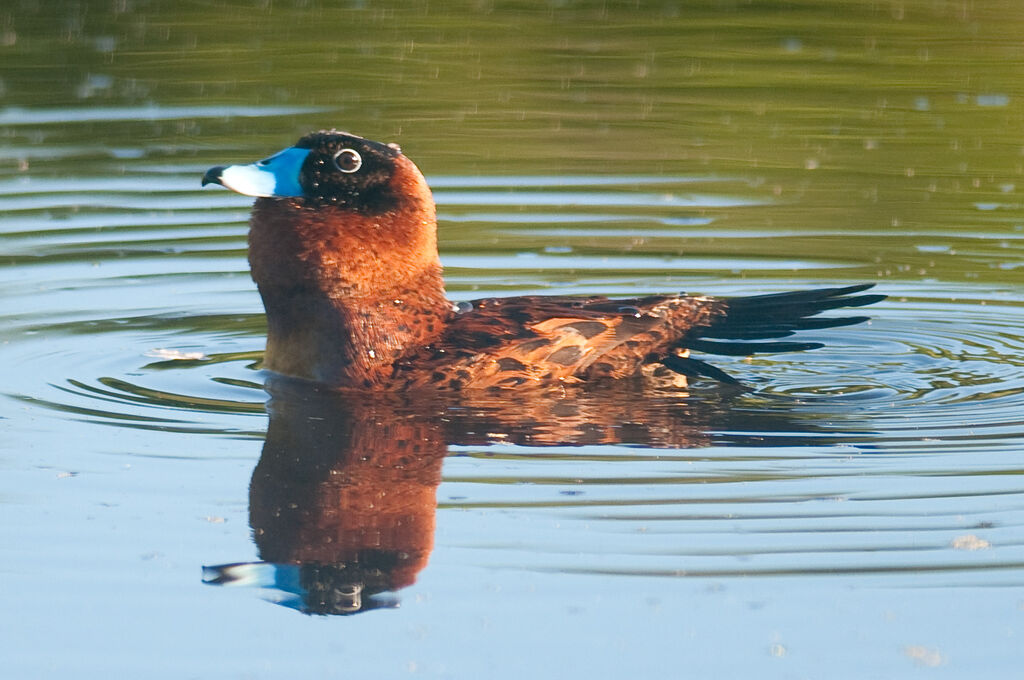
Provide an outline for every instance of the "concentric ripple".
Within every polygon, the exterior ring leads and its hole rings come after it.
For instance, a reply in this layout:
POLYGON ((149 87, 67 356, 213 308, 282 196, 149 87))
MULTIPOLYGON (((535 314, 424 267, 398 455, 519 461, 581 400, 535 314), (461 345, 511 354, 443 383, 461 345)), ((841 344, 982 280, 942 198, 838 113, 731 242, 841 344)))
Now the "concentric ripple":
MULTIPOLYGON (((1017 481, 1024 433, 1024 302, 1013 284, 888 277, 885 263, 835 246, 834 235, 818 228, 757 228, 752 217, 730 226, 723 218, 770 205, 773 200, 735 178, 616 176, 433 177, 442 218, 441 237, 451 295, 456 300, 529 292, 631 295, 678 290, 730 296, 876 280, 890 299, 869 309, 871 323, 807 334, 804 339, 826 343, 824 350, 752 358, 702 357, 754 387, 749 393, 699 381, 686 392, 651 394, 633 388, 535 399, 494 395, 445 404, 405 404, 406 414, 443 433, 448 452, 437 497, 443 547, 452 558, 488 568, 616 575, 694 576, 807 575, 915 575, 924 582, 969 584, 994 573, 1009 584, 1024 561, 1024 496, 1017 481)), ((244 261, 248 198, 196 187, 203 165, 162 163, 158 173, 142 148, 125 176, 10 180, 0 183, 6 303, 0 318, 8 376, 2 392, 53 428, 92 428, 155 437, 262 439, 266 431, 265 376, 259 369, 264 333, 262 311, 244 261)), ((921 262, 895 266, 896 273, 937 268, 955 255, 958 235, 919 233, 921 262)), ((972 252, 1006 271, 1017 247, 975 242, 972 252)), ((890 236, 865 233, 846 237, 885 244, 890 236)))

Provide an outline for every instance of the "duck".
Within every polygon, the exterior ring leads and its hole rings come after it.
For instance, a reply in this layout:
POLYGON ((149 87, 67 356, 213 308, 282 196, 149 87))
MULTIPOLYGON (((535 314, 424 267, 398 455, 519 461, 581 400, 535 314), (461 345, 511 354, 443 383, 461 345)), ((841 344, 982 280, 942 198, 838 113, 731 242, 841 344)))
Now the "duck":
POLYGON ((453 302, 446 295, 437 242, 436 208, 430 188, 419 168, 393 143, 382 143, 333 129, 307 133, 292 146, 255 163, 212 167, 203 174, 202 185, 214 184, 255 198, 249 222, 248 255, 251 273, 266 310, 267 335, 263 367, 275 374, 312 382, 336 390, 399 392, 421 389, 449 391, 516 389, 596 384, 619 379, 707 378, 731 385, 744 383, 692 353, 746 356, 758 353, 807 351, 824 346, 820 342, 781 340, 803 330, 831 328, 864 323, 869 316, 818 317, 827 310, 863 307, 885 299, 884 295, 862 293, 874 285, 869 283, 739 297, 669 294, 617 299, 602 296, 532 295, 453 302))

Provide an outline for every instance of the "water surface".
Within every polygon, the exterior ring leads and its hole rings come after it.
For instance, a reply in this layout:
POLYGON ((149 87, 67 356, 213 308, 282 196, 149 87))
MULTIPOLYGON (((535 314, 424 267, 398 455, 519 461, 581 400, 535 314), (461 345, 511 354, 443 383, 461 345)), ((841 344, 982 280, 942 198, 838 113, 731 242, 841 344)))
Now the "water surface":
POLYGON ((759 3, 483 3, 458 8, 275 3, 249 12, 230 4, 26 3, 0 11, 0 353, 3 363, 0 463, 4 573, 3 657, 17 677, 276 677, 309 671, 324 676, 533 677, 900 677, 918 670, 944 677, 1014 677, 1020 665, 1024 586, 1024 222, 1021 218, 1024 12, 1016 3, 849 3, 818 0, 781 6, 759 3), (683 392, 650 394, 628 384, 602 393, 424 403, 408 399, 359 402, 288 388, 265 390, 263 312, 244 259, 248 198, 198 185, 207 166, 263 158, 310 130, 326 126, 398 143, 425 171, 438 203, 442 257, 452 300, 519 294, 639 295, 672 290, 731 296, 873 281, 890 299, 870 309, 871 323, 805 334, 828 348, 797 354, 713 358, 714 364, 756 387, 750 394, 699 381, 683 392))

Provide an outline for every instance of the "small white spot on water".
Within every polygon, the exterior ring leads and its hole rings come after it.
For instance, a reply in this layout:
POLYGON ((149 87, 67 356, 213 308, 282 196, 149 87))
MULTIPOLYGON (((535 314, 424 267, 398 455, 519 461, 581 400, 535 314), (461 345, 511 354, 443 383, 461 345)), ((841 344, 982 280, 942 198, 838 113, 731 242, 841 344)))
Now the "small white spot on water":
POLYGON ((983 107, 1006 107, 1009 103, 1009 96, 1004 94, 985 94, 976 96, 976 105, 983 107))

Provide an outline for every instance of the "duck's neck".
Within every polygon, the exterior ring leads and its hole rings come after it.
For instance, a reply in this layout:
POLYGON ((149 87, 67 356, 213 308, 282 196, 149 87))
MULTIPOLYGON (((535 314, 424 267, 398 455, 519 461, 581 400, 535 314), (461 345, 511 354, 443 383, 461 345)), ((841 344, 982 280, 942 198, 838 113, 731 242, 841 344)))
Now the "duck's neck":
POLYGON ((359 218, 340 233, 328 215, 277 202, 258 201, 254 210, 250 240, 250 264, 267 312, 268 334, 264 366, 272 371, 341 387, 366 388, 387 383, 396 362, 414 348, 431 343, 439 337, 452 311, 444 292, 441 266, 437 254, 432 201, 428 213, 421 217, 431 223, 423 239, 412 238, 398 244, 389 237, 388 217, 359 218))

